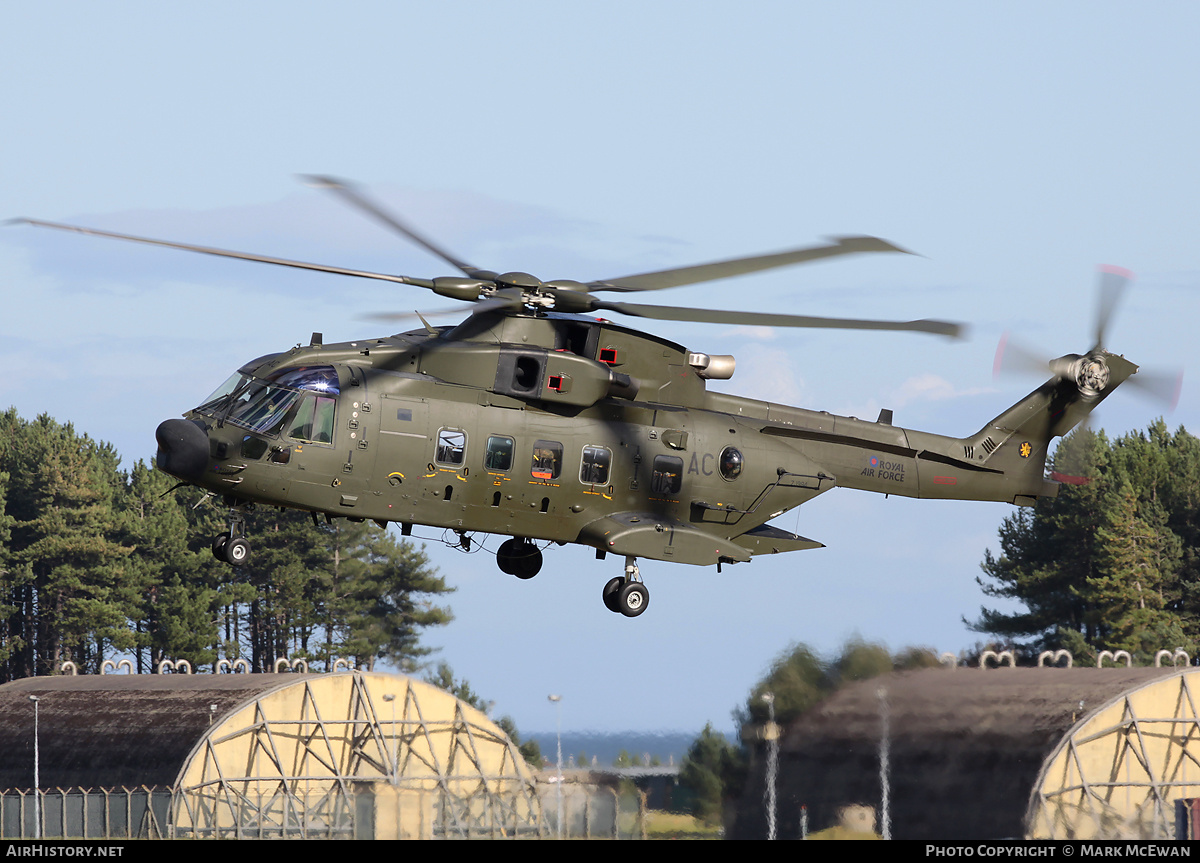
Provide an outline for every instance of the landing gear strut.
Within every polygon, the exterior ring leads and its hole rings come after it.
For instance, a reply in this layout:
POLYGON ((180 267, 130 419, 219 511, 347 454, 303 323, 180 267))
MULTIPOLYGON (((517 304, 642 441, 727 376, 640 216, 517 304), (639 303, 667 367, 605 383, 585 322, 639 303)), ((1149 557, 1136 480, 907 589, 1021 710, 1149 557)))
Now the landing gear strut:
POLYGON ((526 539, 514 537, 502 543, 496 554, 497 564, 502 571, 522 579, 528 579, 536 576, 542 567, 543 557, 541 551, 533 543, 526 539))
POLYGON ((250 546, 245 537, 246 529, 245 516, 241 508, 233 507, 229 513, 229 528, 227 532, 217 535, 212 542, 211 550, 215 558, 220 561, 236 567, 246 564, 250 556, 250 546))
POLYGON ((626 560, 624 576, 615 577, 606 583, 602 596, 605 607, 614 612, 630 617, 636 617, 645 611, 649 602, 649 591, 641 581, 640 572, 635 557, 629 556, 626 560))

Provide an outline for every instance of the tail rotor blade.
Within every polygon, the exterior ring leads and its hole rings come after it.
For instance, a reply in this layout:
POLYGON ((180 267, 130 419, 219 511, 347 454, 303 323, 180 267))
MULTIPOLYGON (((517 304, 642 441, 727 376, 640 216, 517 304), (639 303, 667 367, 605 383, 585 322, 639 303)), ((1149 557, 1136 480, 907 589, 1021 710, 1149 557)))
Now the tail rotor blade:
POLYGON ((1049 367, 1050 358, 1013 340, 1008 332, 1005 332, 998 344, 993 367, 993 379, 998 378, 1001 374, 1018 373, 1026 373, 1045 374, 1049 367))
POLYGON ((1099 295, 1097 311, 1095 344, 1093 350, 1102 349, 1110 321, 1127 287, 1133 278, 1133 272, 1123 268, 1109 265, 1099 266, 1099 295))
POLYGON ((1173 411, 1178 403, 1182 388, 1183 376, 1183 371, 1152 371, 1140 370, 1126 381, 1134 390, 1146 397, 1166 407, 1168 411, 1173 411))

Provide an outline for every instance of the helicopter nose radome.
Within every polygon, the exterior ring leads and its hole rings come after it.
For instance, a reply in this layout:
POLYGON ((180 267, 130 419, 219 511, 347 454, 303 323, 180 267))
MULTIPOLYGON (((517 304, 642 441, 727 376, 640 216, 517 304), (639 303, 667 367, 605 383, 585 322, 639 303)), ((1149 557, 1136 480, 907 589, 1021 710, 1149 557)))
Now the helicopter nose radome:
POLYGON ((160 424, 155 432, 158 445, 156 460, 158 468, 171 475, 184 480, 194 480, 200 477, 206 469, 209 453, 209 442, 206 432, 196 423, 182 419, 170 419, 160 424))

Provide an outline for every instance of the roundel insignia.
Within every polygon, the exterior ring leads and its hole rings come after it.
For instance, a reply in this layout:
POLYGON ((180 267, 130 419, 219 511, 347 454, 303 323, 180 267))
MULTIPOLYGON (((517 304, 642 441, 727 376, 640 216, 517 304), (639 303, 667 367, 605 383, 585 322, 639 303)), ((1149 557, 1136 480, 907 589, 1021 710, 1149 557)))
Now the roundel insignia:
POLYGON ((1019 453, 1022 458, 1028 458, 1032 452, 1032 445, 1028 442, 1022 442, 1019 447, 1019 453))
POLYGON ((869 464, 873 467, 878 466, 879 462, 878 456, 872 456, 869 460, 869 464))

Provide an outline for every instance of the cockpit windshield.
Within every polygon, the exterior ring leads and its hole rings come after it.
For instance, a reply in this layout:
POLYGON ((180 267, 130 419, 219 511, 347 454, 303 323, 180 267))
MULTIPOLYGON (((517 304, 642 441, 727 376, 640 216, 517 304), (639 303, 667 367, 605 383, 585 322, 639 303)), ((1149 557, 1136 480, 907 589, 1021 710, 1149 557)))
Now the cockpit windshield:
POLYGON ((340 392, 337 374, 333 366, 309 366, 311 367, 287 368, 278 370, 269 375, 268 379, 277 385, 296 389, 313 391, 326 394, 335 395, 340 392))
MULTIPOLYGON (((275 371, 266 380, 236 373, 196 410, 256 433, 266 435, 277 435, 295 407, 303 402, 302 413, 310 416, 318 406, 328 418, 327 422, 317 422, 320 427, 328 426, 328 433, 317 435, 313 431, 300 435, 301 439, 329 442, 332 429, 333 398, 341 392, 336 371, 332 366, 285 367, 275 371)), ((313 419, 307 415, 306 429, 312 427, 313 419)))
POLYGON ((196 410, 202 412, 209 413, 214 406, 219 402, 224 399, 238 387, 247 376, 243 375, 239 372, 234 372, 226 381, 204 400, 196 410))

